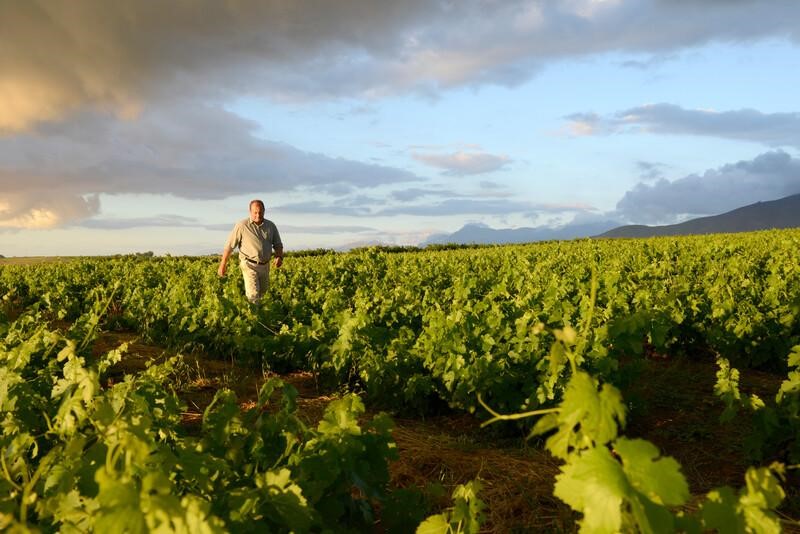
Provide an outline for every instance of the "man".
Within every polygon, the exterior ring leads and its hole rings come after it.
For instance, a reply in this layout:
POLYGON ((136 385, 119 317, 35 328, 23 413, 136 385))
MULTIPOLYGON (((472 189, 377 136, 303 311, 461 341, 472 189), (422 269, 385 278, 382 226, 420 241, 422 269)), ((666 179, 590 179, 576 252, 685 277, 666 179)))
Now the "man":
POLYGON ((249 218, 242 220, 235 225, 225 245, 218 271, 219 276, 225 276, 228 259, 235 248, 239 248, 240 267, 243 274, 246 296, 249 301, 254 304, 258 303, 268 288, 269 281, 270 260, 274 249, 275 257, 274 263, 276 268, 280 268, 283 261, 283 246, 277 228, 273 222, 264 219, 265 207, 262 200, 251 200, 249 207, 249 218))

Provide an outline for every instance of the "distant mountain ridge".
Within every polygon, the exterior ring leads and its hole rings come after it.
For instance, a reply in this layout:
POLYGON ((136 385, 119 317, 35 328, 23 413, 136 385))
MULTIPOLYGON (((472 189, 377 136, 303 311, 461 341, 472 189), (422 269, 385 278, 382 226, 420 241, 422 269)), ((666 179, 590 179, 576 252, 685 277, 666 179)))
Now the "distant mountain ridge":
POLYGON ((758 202, 717 215, 692 219, 678 224, 658 226, 634 225, 620 226, 619 222, 611 220, 581 224, 569 224, 558 228, 546 227, 495 229, 483 224, 476 223, 468 224, 452 234, 433 234, 419 245, 456 243, 457 244, 496 244, 525 243, 549 240, 566 240, 587 237, 607 238, 622 237, 655 237, 659 236, 741 232, 800 227, 800 193, 775 200, 758 202))
POLYGON ((499 244, 522 243, 550 240, 565 240, 583 237, 588 237, 606 231, 619 225, 618 221, 607 220, 591 223, 566 225, 561 227, 540 227, 508 229, 494 229, 482 224, 468 224, 452 234, 433 234, 420 245, 456 243, 457 244, 499 244))
POLYGON ((772 201, 758 202, 717 215, 692 219, 678 224, 658 226, 632 225, 621 226, 595 236, 602 238, 647 237, 711 234, 716 233, 729 233, 800 227, 800 193, 772 201))

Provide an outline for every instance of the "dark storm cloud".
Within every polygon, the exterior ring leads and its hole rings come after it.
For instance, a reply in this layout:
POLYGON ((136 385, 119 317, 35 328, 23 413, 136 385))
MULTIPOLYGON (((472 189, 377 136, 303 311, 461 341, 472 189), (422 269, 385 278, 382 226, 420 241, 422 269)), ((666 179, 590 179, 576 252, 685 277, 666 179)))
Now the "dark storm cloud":
POLYGON ((246 94, 295 99, 353 96, 371 97, 413 91, 431 94, 448 87, 490 84, 514 86, 527 80, 549 61, 613 51, 636 54, 638 62, 642 53, 661 57, 674 51, 711 42, 737 42, 774 37, 799 40, 800 3, 793 0, 765 2, 701 2, 557 0, 492 2, 478 1, 434 1, 374 2, 369 0, 229 2, 198 0, 194 2, 29 0, 0 2, 0 91, 5 105, 0 110, 0 131, 20 131, 38 122, 61 118, 84 105, 133 118, 152 101, 187 96, 213 98, 246 94))
POLYGON ((673 223, 682 215, 708 215, 721 213, 759 201, 773 200, 800 192, 800 161, 781 151, 773 151, 762 154, 750 161, 742 161, 706 171, 701 175, 693 174, 670 182, 663 178, 652 184, 641 183, 624 195, 617 205, 617 214, 634 223, 653 224, 673 223))
POLYGON ((49 226, 82 219, 97 213, 97 201, 87 204, 86 195, 134 193, 169 194, 188 199, 216 199, 262 191, 276 192, 304 188, 316 188, 343 193, 379 185, 420 180, 415 175, 402 170, 306 152, 285 144, 262 140, 254 135, 255 124, 221 109, 195 102, 184 102, 162 108, 150 107, 134 121, 106 120, 97 112, 86 112, 68 122, 41 125, 25 133, 0 138, 0 191, 14 191, 12 208, 0 209, 0 224, 30 220, 31 211, 49 195, 55 195, 64 203, 52 202, 49 226))

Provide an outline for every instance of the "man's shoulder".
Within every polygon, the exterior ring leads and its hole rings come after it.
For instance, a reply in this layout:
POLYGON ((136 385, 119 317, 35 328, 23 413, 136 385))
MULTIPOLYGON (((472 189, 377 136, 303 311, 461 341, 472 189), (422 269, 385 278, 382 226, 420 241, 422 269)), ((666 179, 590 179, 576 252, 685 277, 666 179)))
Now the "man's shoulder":
POLYGON ((248 219, 242 219, 244 220, 237 221, 234 225, 231 231, 232 236, 233 235, 241 235, 242 233, 245 229, 248 222, 248 219))
POLYGON ((268 219, 264 219, 264 222, 272 228, 278 229, 274 222, 268 219))

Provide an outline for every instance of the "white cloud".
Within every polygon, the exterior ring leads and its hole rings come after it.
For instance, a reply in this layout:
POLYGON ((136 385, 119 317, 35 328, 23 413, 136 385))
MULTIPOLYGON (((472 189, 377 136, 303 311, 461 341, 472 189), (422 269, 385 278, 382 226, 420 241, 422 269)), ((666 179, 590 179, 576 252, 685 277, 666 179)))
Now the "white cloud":
POLYGON ((502 169, 511 163, 511 159, 505 155, 496 155, 483 152, 469 152, 459 151, 454 153, 444 154, 413 152, 412 157, 416 160, 437 168, 442 169, 449 175, 472 175, 489 173, 502 169))
MULTIPOLYGON (((51 189, 31 188, 31 189, 0 193, 0 229, 13 229, 18 228, 41 229, 52 228, 91 216, 99 212, 99 201, 96 195, 82 195, 74 191, 70 192, 59 191, 51 189)), ((8 190, 3 186, 2 191, 8 190)))
MULTIPOLYGON (((75 225, 80 227, 103 230, 117 230, 147 227, 191 227, 208 230, 230 232, 234 224, 204 224, 196 218, 167 214, 151 217, 121 218, 108 217, 87 219, 75 225)), ((291 233, 318 234, 323 235, 346 233, 359 233, 378 232, 375 228, 363 226, 349 225, 332 225, 318 226, 312 225, 304 226, 280 224, 279 230, 284 234, 291 233)))
POLYGON ((593 207, 582 204, 564 204, 536 203, 506 199, 461 198, 459 199, 448 199, 438 203, 413 205, 407 204, 382 209, 375 213, 376 216, 410 215, 425 216, 468 215, 493 215, 500 216, 515 213, 532 216, 544 213, 556 213, 594 211, 593 207))
POLYGON ((605 117, 592 113, 578 113, 568 116, 570 130, 577 135, 595 135, 626 132, 643 132, 661 134, 675 134, 707 136, 755 142, 774 147, 800 147, 800 112, 763 113, 753 109, 745 109, 726 111, 687 109, 672 104, 660 103, 631 108, 605 117))
MULTIPOLYGON (((133 228, 152 227, 183 227, 208 228, 208 226, 204 226, 195 218, 169 214, 164 214, 151 217, 121 218, 112 217, 98 218, 93 218, 82 221, 74 225, 86 228, 109 230, 116 230, 133 228)), ((233 225, 227 225, 229 231, 233 225)))
POLYGON ((350 225, 301 226, 291 225, 281 225, 279 229, 282 233, 300 233, 309 234, 330 235, 350 233, 358 233, 358 234, 379 232, 376 228, 364 226, 350 225))
POLYGON ((670 166, 668 165, 657 162, 651 162, 639 160, 635 163, 639 173, 639 178, 643 181, 653 181, 664 177, 664 170, 670 166))

